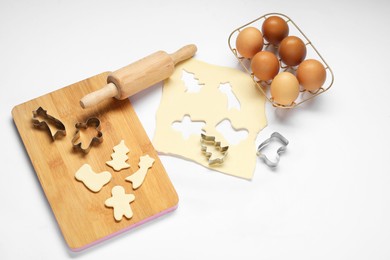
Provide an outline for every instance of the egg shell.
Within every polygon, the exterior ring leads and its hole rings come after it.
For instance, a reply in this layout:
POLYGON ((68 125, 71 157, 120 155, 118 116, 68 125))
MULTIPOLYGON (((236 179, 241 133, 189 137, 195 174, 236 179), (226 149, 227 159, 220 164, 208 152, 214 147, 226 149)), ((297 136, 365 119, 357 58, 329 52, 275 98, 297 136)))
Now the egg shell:
POLYGON ((324 83, 326 79, 326 72, 325 68, 322 63, 314 59, 309 59, 304 61, 299 65, 299 66, 297 70, 297 78, 299 82, 302 86, 305 89, 309 91, 315 91, 319 89, 324 83))
POLYGON ((282 40, 289 35, 289 27, 286 21, 280 17, 278 16, 270 16, 263 22, 262 27, 263 37, 270 43, 274 45, 279 45, 282 40))
POLYGON ((280 63, 276 55, 271 52, 267 51, 261 51, 256 54, 252 59, 251 63, 251 67, 252 71, 257 78, 261 80, 267 81, 272 79, 278 74, 279 70, 280 63))
POLYGON ((297 79, 292 73, 288 72, 281 72, 272 81, 270 89, 271 95, 275 103, 287 106, 292 104, 297 98, 299 94, 299 83, 297 79))
POLYGON ((306 46, 302 40, 298 37, 294 36, 288 36, 280 43, 279 50, 279 55, 281 59, 286 65, 291 66, 296 66, 298 65, 305 59, 307 50, 306 51, 306 46))
POLYGON ((239 32, 239 33, 236 39, 236 48, 240 55, 244 57, 249 59, 253 57, 256 53, 262 50, 264 42, 262 33, 257 28, 253 27, 248 27, 239 32))

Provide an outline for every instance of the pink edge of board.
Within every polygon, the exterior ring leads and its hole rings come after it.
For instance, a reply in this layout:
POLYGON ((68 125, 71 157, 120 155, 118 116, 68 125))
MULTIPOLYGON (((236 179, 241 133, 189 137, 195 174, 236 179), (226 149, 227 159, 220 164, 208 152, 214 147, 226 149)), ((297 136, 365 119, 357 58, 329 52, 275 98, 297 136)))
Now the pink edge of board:
POLYGON ((162 216, 177 209, 178 205, 178 204, 173 207, 167 209, 159 213, 149 217, 132 225, 125 228, 95 241, 79 248, 71 248, 69 247, 71 251, 75 252, 79 252, 96 245, 106 240, 110 239, 114 237, 130 230, 148 222, 152 220, 162 216))

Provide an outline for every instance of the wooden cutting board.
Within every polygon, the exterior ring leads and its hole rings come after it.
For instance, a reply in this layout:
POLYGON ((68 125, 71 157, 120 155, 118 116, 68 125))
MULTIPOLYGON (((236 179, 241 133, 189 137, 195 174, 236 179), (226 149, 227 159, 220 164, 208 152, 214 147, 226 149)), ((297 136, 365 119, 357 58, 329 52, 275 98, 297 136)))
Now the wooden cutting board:
POLYGON ((29 101, 14 107, 12 114, 16 125, 45 194, 50 204, 65 239, 71 250, 79 251, 138 225, 176 209, 178 202, 178 196, 157 154, 128 99, 121 101, 111 99, 89 109, 82 109, 79 104, 80 98, 89 93, 100 88, 105 85, 108 72, 106 72, 29 101), (101 128, 104 140, 100 145, 92 147, 88 155, 73 151, 71 140, 76 130, 74 126, 77 122, 84 122, 91 117, 98 117, 101 122, 101 128), (117 185, 123 186, 126 193, 135 194, 135 200, 130 204, 134 214, 130 221, 124 217, 120 222, 116 222, 113 215, 113 209, 105 207, 104 203, 111 195, 111 189, 117 185), (41 106, 47 113, 62 121, 66 127, 67 135, 61 139, 53 141, 47 132, 33 127, 32 120, 32 111, 41 106), (94 193, 87 189, 82 182, 77 181, 74 176, 77 170, 85 163, 89 164, 95 172, 109 171, 112 175, 111 181, 98 193, 94 193), (130 151, 127 155, 131 168, 116 172, 104 163, 111 160, 112 149, 123 139, 130 151), (125 178, 139 169, 138 165, 140 156, 147 154, 156 160, 149 170, 141 187, 134 191, 130 182, 126 182, 125 178))

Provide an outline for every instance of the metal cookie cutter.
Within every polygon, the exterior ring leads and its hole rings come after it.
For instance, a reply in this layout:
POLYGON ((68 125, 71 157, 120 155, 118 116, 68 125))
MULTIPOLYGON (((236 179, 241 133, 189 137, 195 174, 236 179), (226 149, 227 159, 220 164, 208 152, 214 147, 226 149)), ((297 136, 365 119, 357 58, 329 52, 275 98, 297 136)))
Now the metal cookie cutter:
POLYGON ((221 142, 216 141, 214 136, 208 136, 202 133, 201 134, 201 150, 208 160, 208 164, 211 166, 213 165, 222 164, 223 163, 228 151, 229 147, 230 146, 221 146, 221 142), (207 149, 208 148, 207 144, 210 144, 214 146, 222 155, 222 156, 217 158, 211 159, 211 158, 213 154, 212 152, 208 152, 207 149))
POLYGON ((61 137, 66 136, 66 130, 64 125, 61 121, 50 115, 41 107, 40 107, 36 110, 32 111, 33 115, 32 119, 34 127, 35 127, 46 130, 50 135, 53 141, 56 139, 61 137), (49 124, 55 127, 56 131, 55 130, 54 134, 49 126, 49 124), (44 119, 41 121, 38 119, 39 118, 44 119))
POLYGON ((284 152, 286 149, 289 142, 288 140, 279 133, 275 132, 271 134, 271 136, 258 146, 257 152, 257 156, 262 159, 265 163, 267 165, 270 167, 276 167, 278 164, 280 160, 280 154, 284 152), (273 140, 280 142, 282 145, 277 151, 276 161, 270 161, 266 155, 261 153, 262 149, 269 145, 273 140))
POLYGON ((75 126, 77 130, 76 131, 72 140, 72 143, 74 150, 83 152, 84 154, 88 153, 93 145, 97 145, 101 143, 103 140, 103 133, 99 130, 101 129, 100 125, 100 121, 97 117, 93 117, 88 119, 85 123, 77 123, 75 126), (82 145, 81 141, 77 142, 77 141, 80 137, 80 129, 86 129, 89 127, 93 127, 97 130, 97 134, 96 136, 92 138, 90 142, 86 148, 83 148, 82 145))

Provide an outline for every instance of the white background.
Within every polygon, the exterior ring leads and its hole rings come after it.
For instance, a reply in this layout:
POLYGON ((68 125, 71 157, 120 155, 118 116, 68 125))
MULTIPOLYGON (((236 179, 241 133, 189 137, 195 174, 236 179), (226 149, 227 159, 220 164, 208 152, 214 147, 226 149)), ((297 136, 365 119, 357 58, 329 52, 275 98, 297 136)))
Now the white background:
MULTIPOLYGON (((390 86, 389 82, 390 38, 390 3, 384 0, 370 1, 222 1, 218 3, 207 1, 28 1, 0 0, 0 116, 1 120, 0 241, 0 259, 207 259, 219 257, 225 259, 390 259, 390 138, 390 86), (268 126, 260 133, 257 144, 275 131, 279 131, 291 141, 276 170, 271 170, 259 160, 252 182, 211 171, 188 161, 166 156, 160 157, 180 197, 179 209, 175 212, 81 253, 71 253, 64 241, 12 120, 11 109, 16 105, 101 72, 116 69, 160 49, 171 52, 188 43, 195 43, 198 47, 196 58, 213 64, 235 67, 237 63, 227 46, 227 38, 232 30, 266 13, 275 11, 287 14, 299 25, 324 56, 335 72, 335 84, 330 90, 308 105, 289 111, 279 111, 267 105, 268 126)), ((136 111, 150 138, 155 134, 155 115, 161 95, 161 84, 131 98, 136 111)))

